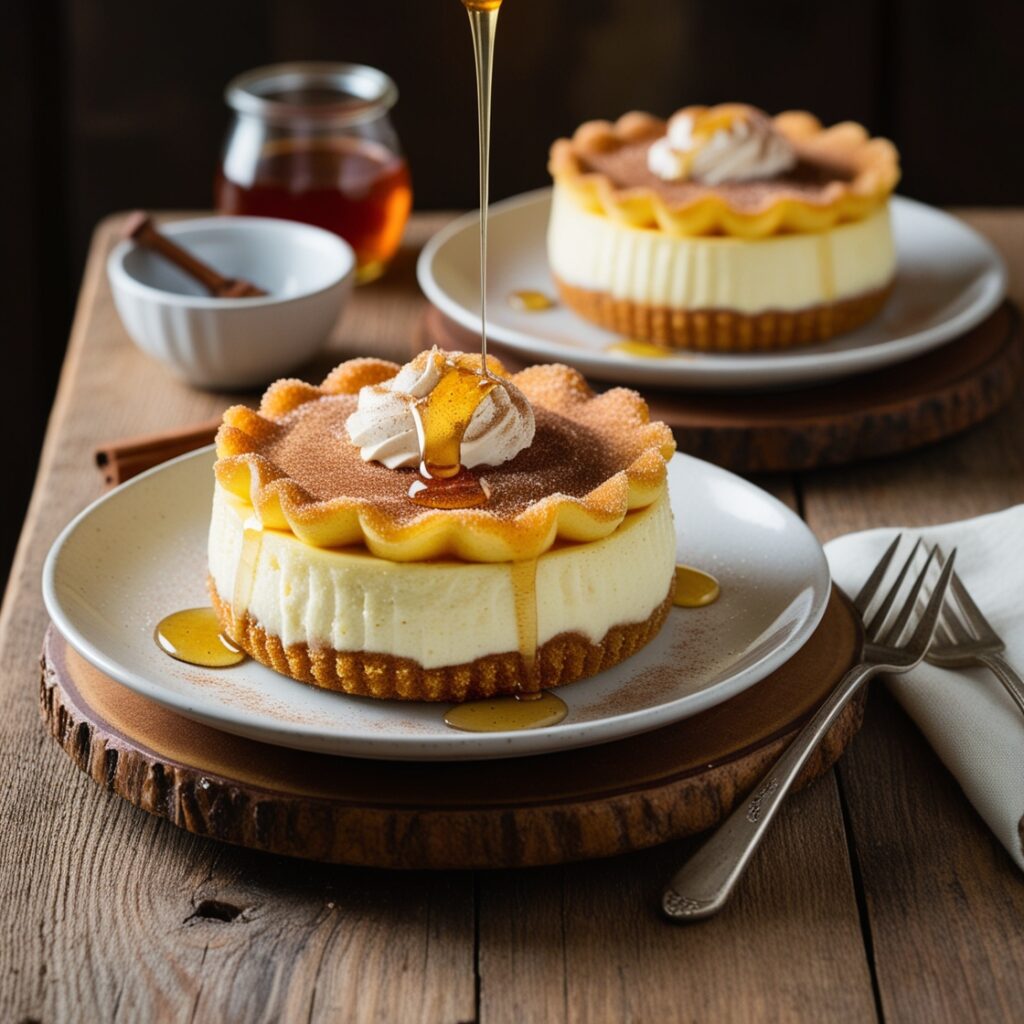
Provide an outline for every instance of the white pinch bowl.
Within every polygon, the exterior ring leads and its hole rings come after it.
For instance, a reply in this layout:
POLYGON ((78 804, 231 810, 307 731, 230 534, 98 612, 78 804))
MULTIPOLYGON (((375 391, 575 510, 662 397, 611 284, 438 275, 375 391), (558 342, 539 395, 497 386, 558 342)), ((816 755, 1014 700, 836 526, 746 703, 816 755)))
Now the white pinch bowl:
POLYGON ((128 240, 118 243, 108 258, 107 271, 117 309, 126 330, 138 347, 198 388, 239 389, 262 385, 303 364, 323 346, 342 311, 354 281, 355 255, 349 244, 331 232, 306 224, 278 219, 250 217, 210 217, 163 224, 160 231, 227 277, 244 277, 269 293, 265 297, 211 298, 202 286, 164 258, 128 240))

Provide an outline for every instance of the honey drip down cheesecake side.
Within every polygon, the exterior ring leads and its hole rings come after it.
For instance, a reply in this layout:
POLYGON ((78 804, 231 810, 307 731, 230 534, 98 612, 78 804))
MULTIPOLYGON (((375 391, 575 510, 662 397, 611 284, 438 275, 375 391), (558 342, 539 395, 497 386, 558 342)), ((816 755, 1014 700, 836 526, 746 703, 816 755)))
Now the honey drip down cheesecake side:
POLYGON ((726 351, 777 349, 823 341, 861 325, 879 312, 891 290, 896 264, 888 201, 899 176, 898 155, 888 140, 872 138, 858 125, 847 123, 825 128, 808 113, 794 112, 771 117, 740 103, 710 108, 684 108, 666 122, 641 113, 628 114, 616 122, 590 122, 552 147, 550 167, 555 182, 548 236, 549 263, 563 302, 583 317, 607 329, 665 347, 726 351))
MULTIPOLYGON (((251 656, 296 679, 344 692, 379 697, 448 701, 540 690, 594 674, 626 658, 658 633, 672 600, 676 542, 666 484, 666 461, 674 447, 667 427, 650 423, 638 395, 594 396, 579 376, 565 367, 536 367, 508 379, 510 388, 521 390, 535 414, 536 437, 506 462, 471 469, 488 496, 486 505, 460 509, 423 508, 408 497, 425 466, 389 468, 364 456, 345 431, 364 387, 378 387, 400 374, 399 366, 341 366, 319 389, 283 382, 272 388, 259 413, 229 410, 219 441, 218 475, 209 540, 209 580, 213 601, 226 633, 251 656), (372 525, 367 536, 320 545, 309 537, 336 535, 339 522, 350 523, 354 509, 356 523, 372 525), (434 547, 423 558, 424 536, 434 547), (391 558, 374 550, 381 540, 391 558)), ((408 422, 394 411, 394 450, 406 445, 408 422)))

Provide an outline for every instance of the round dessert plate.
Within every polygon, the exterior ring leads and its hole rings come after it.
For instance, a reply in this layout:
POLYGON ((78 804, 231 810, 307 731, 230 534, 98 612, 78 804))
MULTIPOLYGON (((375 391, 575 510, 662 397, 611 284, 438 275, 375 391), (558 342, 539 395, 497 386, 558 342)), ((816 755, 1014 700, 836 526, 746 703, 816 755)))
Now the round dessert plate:
MULTIPOLYGON (((519 290, 536 290, 556 296, 546 257, 546 235, 551 196, 548 188, 498 202, 491 207, 489 227, 488 334, 496 342, 536 360, 567 362, 591 378, 625 384, 723 391, 804 386, 866 372, 911 358, 962 335, 993 311, 1005 295, 1006 269, 996 250, 974 230, 941 210, 901 197, 894 197, 891 206, 898 265, 893 291, 881 314, 861 328, 823 344, 776 353, 720 354, 689 352, 654 358, 631 356, 608 350, 620 337, 586 321, 561 304, 538 313, 513 309, 508 296, 519 290)), ((436 234, 422 251, 417 268, 419 282, 428 299, 447 316, 466 329, 479 331, 479 258, 476 212, 459 218, 436 234)))
POLYGON ((681 559, 713 573, 723 585, 720 601, 703 609, 673 609, 657 638, 635 656, 601 675, 557 689, 570 711, 558 726, 515 732, 476 733, 455 731, 442 722, 448 705, 374 700, 329 692, 289 679, 252 660, 227 669, 205 669, 175 661, 157 647, 154 626, 169 612, 206 604, 206 542, 213 488, 213 449, 204 449, 147 472, 98 500, 66 527, 49 553, 42 578, 46 605, 54 624, 88 661, 123 685, 183 715, 232 733, 292 748, 378 759, 453 760, 513 757, 584 746, 622 738, 674 722, 726 700, 760 680, 793 655, 812 634, 824 611, 831 587, 822 548, 804 523, 776 499, 728 472, 690 457, 675 455, 669 477, 681 559))

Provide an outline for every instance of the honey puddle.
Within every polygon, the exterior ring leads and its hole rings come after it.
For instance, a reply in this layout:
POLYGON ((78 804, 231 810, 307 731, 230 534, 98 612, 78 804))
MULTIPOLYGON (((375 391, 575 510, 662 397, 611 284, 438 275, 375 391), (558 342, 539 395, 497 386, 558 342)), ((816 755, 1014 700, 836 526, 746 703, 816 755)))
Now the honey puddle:
MULTIPOLYGON (((217 613, 211 607, 201 607, 176 612, 164 618, 156 627, 154 638, 161 649, 175 659, 195 666, 209 668, 231 667, 245 660, 247 656, 232 640, 223 635, 217 613)), ((232 599, 232 611, 236 623, 241 620, 249 606, 263 539, 263 529, 257 518, 253 515, 244 524, 242 546, 236 571, 232 599)))
POLYGON ((510 306, 514 309, 521 312, 541 312, 555 307, 555 302, 550 296, 543 292, 534 290, 519 290, 511 293, 508 300, 510 306))
POLYGON ((193 665, 209 668, 220 668, 233 666, 245 660, 246 655, 222 635, 219 620, 214 610, 208 606, 179 611, 167 616, 159 622, 154 632, 154 637, 159 647, 166 653, 177 660, 193 665))
POLYGON ((546 691, 529 700, 511 696, 465 702, 449 709, 444 718, 446 725, 462 731, 483 732, 516 731, 552 726, 562 721, 568 713, 567 705, 560 698, 546 691))
POLYGON ((684 565, 677 565, 673 604, 678 607, 697 608, 704 607, 713 603, 720 597, 720 584, 713 576, 700 570, 684 565))
POLYGON ((635 357, 656 359, 665 358, 673 354, 671 350, 646 341, 628 339, 624 339, 608 345, 606 351, 635 357))

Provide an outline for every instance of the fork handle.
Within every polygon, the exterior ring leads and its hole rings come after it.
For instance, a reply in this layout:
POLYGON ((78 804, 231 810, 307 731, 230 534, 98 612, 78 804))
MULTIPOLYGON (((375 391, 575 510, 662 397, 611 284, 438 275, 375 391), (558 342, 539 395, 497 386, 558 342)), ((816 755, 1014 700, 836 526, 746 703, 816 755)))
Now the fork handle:
POLYGON ((991 670, 1001 683, 1023 714, 1024 712, 1024 681, 1011 665, 1000 655, 996 654, 980 655, 978 660, 991 670))
POLYGON ((697 920, 712 916, 724 905, 803 766, 842 710, 864 683, 879 672, 878 666, 862 664, 848 671, 747 798, 739 804, 689 861, 678 870, 663 893, 662 908, 667 917, 678 920, 697 920))

